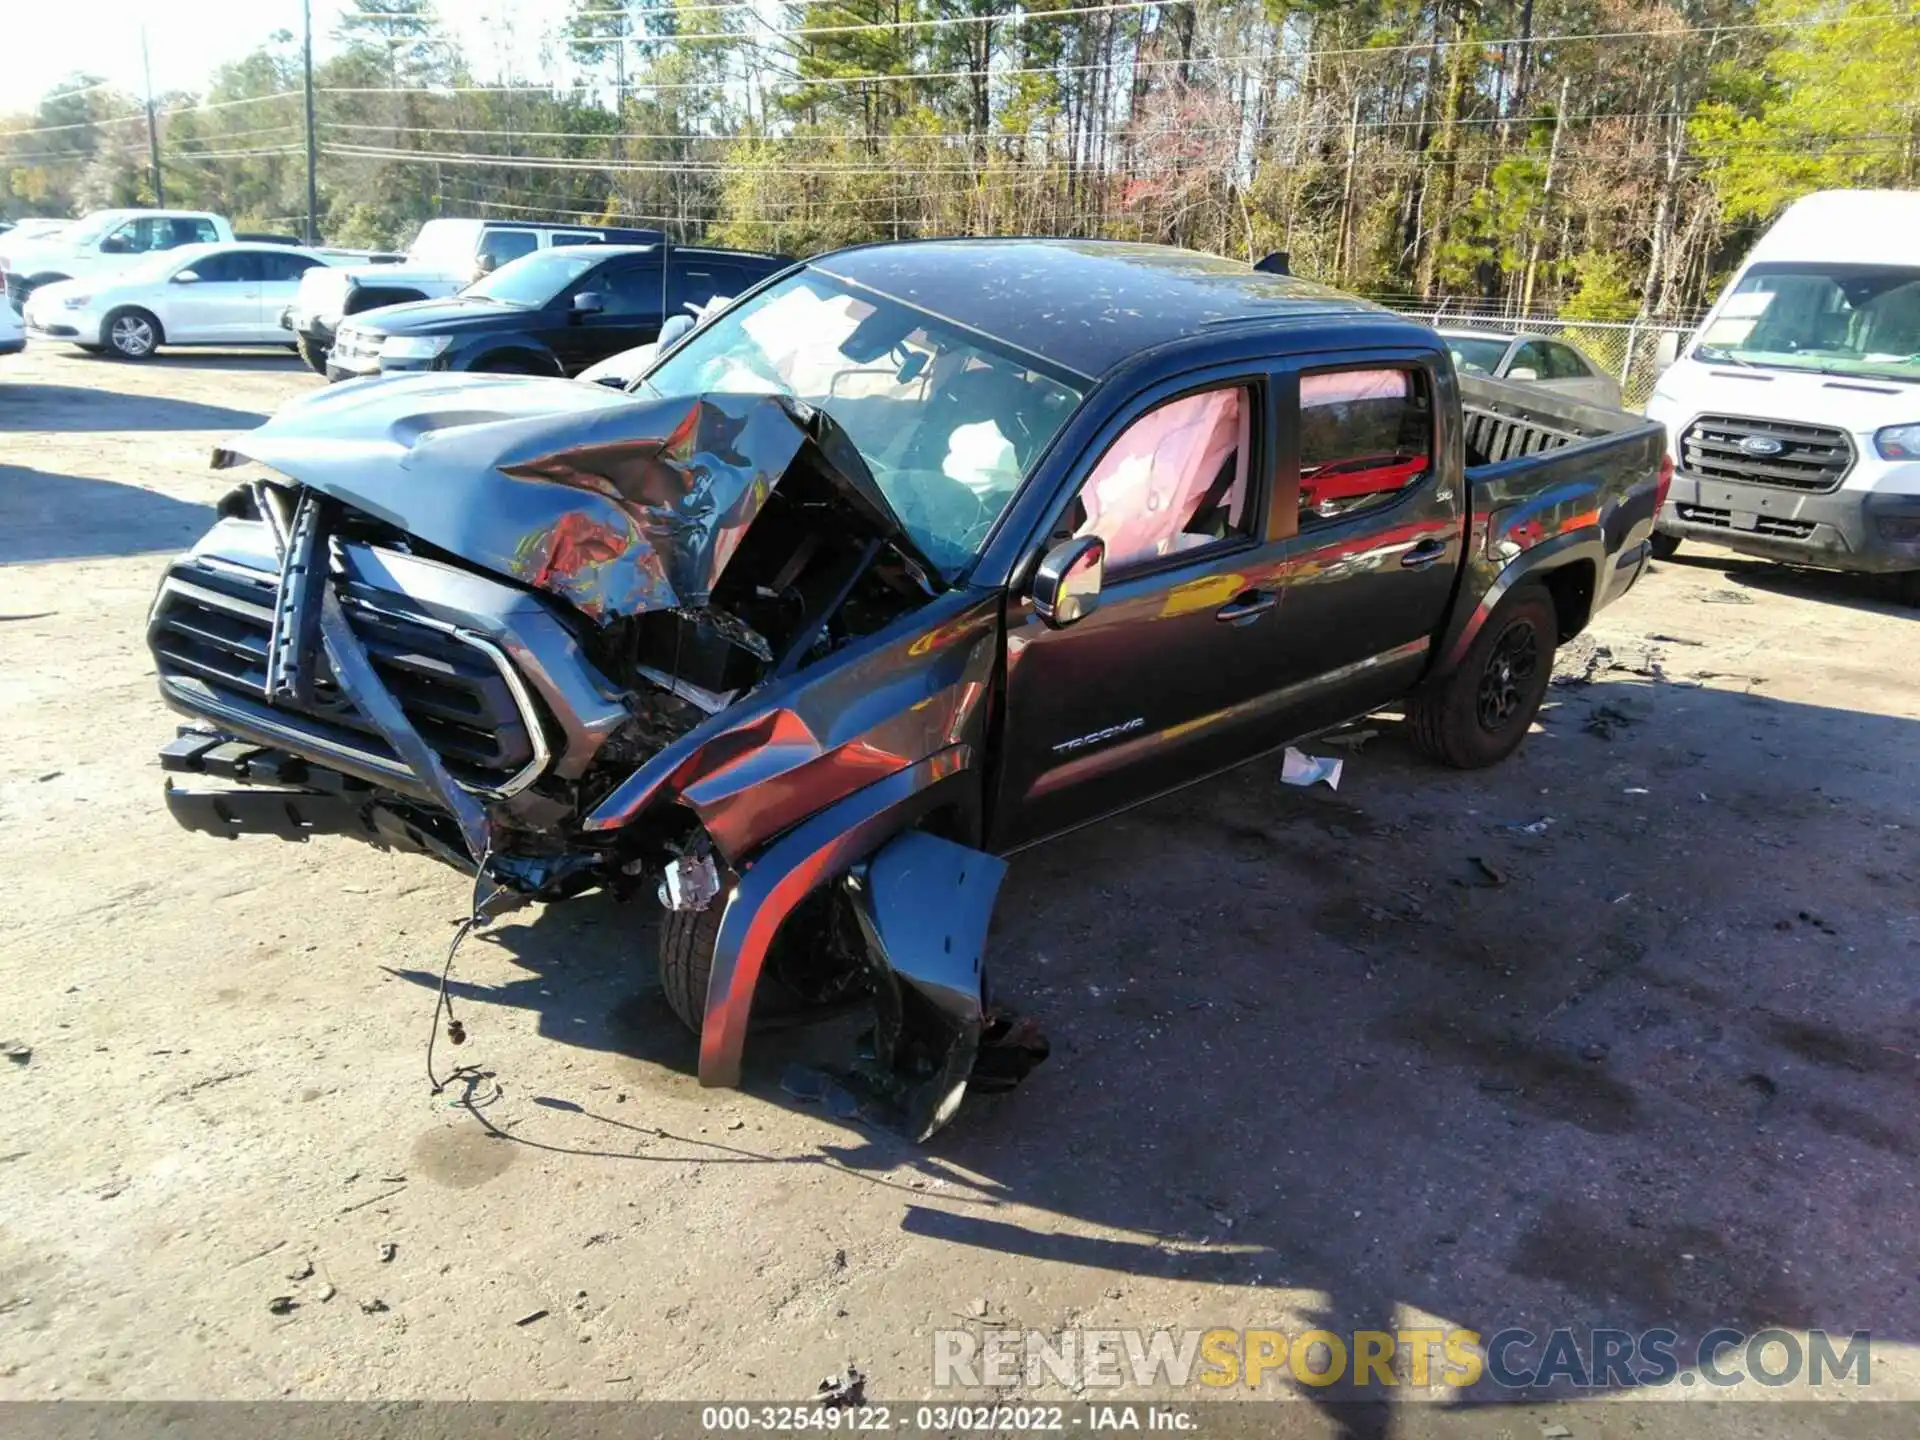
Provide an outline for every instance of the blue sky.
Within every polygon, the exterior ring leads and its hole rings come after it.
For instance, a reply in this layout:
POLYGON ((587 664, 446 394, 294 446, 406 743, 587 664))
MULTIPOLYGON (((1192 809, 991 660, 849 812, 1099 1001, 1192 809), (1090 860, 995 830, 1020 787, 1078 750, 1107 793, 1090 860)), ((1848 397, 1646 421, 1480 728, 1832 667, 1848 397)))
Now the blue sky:
MULTIPOLYGON (((77 70, 95 73, 137 95, 141 88, 141 26, 146 30, 156 92, 200 89, 214 67, 245 55, 281 28, 299 35, 301 0, 6 0, 6 49, 0 61, 0 114, 26 110, 77 70)), ((438 9, 480 72, 499 73, 510 67, 518 77, 542 71, 541 39, 567 7, 566 0, 439 0, 438 9)), ((316 51, 322 57, 333 49, 331 35, 347 0, 312 0, 316 51)))

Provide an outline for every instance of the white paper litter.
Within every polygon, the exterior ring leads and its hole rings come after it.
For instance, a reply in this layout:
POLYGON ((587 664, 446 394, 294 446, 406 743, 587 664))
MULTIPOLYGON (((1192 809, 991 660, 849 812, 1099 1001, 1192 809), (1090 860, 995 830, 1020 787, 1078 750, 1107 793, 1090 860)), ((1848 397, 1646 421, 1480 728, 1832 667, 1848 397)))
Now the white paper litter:
POLYGON ((1328 757, 1308 757, 1289 745, 1283 755, 1282 782, 1289 785, 1304 787, 1323 780, 1332 789, 1337 790, 1343 766, 1343 759, 1328 757))

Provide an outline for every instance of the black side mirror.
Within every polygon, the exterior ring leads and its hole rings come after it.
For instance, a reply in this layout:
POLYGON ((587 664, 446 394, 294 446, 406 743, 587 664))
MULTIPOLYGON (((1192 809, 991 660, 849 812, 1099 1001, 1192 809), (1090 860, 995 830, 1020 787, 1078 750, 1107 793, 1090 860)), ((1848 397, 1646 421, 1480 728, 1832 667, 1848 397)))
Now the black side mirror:
POLYGON ((571 302, 571 312, 577 315, 589 315, 601 313, 605 308, 603 296, 597 292, 583 292, 575 295, 571 302))
POLYGON ((1099 536, 1087 536, 1061 542, 1043 556, 1036 571, 1031 589, 1035 611, 1048 626, 1059 629, 1078 621, 1096 609, 1104 578, 1104 542, 1099 536))
POLYGON ((117 254, 129 253, 131 248, 126 239, 117 235, 111 235, 102 240, 99 248, 102 253, 117 254))

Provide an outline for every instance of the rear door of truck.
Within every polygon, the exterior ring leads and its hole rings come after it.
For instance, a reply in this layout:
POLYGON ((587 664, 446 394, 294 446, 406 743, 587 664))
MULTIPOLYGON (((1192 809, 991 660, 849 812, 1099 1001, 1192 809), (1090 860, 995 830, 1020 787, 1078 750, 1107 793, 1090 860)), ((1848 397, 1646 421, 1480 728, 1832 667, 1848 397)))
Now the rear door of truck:
POLYGON ((1269 535, 1284 547, 1279 572, 1283 616, 1273 657, 1277 728, 1295 736, 1366 711, 1403 695, 1426 666, 1433 638, 1446 618, 1464 552, 1467 505, 1462 473, 1459 402, 1452 371, 1432 350, 1371 350, 1299 358, 1276 377, 1282 436, 1269 535))

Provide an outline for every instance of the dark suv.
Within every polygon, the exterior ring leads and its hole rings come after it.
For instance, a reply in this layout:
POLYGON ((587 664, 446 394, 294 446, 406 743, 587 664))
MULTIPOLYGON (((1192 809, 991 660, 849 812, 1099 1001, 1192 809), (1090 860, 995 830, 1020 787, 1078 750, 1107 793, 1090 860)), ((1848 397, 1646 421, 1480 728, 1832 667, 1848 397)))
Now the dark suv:
POLYGON ((480 371, 570 376, 609 356, 655 339, 667 315, 687 313, 717 296, 735 297, 791 263, 781 257, 705 248, 594 245, 547 248, 512 261, 451 297, 389 306, 357 315, 340 327, 325 369, 330 381, 397 371, 480 371))

